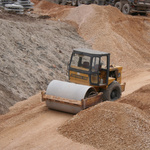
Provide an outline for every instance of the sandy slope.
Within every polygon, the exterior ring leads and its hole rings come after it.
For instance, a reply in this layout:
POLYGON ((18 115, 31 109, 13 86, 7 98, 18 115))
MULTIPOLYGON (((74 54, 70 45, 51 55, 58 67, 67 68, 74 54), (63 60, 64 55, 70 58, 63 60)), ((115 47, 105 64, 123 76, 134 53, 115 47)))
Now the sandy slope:
POLYGON ((23 16, 0 12, 0 24, 1 28, 0 37, 0 100, 0 114, 6 113, 9 107, 16 103, 17 101, 24 100, 28 98, 41 90, 46 88, 49 83, 52 79, 56 78, 60 80, 67 80, 67 65, 73 48, 84 47, 88 47, 83 40, 76 32, 75 28, 65 23, 48 20, 40 19, 37 17, 30 17, 24 14, 23 16))

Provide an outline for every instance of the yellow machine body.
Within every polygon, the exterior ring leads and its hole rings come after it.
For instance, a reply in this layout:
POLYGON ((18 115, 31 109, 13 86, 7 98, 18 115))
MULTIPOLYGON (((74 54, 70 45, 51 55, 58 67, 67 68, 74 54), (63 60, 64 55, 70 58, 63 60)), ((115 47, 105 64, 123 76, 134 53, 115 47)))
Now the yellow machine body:
MULTIPOLYGON (((78 72, 69 70, 69 77, 70 75, 69 81, 75 83, 84 85, 93 86, 98 92, 100 88, 104 89, 108 89, 106 88, 114 81, 116 81, 121 85, 122 93, 125 89, 125 83, 121 84, 122 72, 122 67, 120 66, 110 66, 109 72, 110 76, 108 78, 108 85, 106 85, 106 72, 102 70, 99 76, 99 79, 102 81, 104 81, 99 84, 99 86, 95 86, 91 85, 89 81, 90 81, 88 74, 78 72), (119 73, 119 77, 118 75, 119 73)), ((92 76, 92 79, 91 79, 94 83, 94 79, 96 82, 97 78, 93 76, 92 76)), ((88 70, 85 68, 79 68, 82 70, 88 70)), ((76 66, 72 66, 73 68, 77 68, 76 66)))
POLYGON ((97 103, 102 102, 106 100, 113 101, 121 97, 121 93, 125 90, 125 82, 123 85, 121 82, 122 72, 122 68, 123 67, 119 66, 110 65, 110 54, 105 52, 103 52, 87 49, 79 48, 81 49, 74 49, 72 53, 68 67, 69 82, 67 82, 56 80, 52 80, 49 84, 46 91, 41 93, 41 99, 42 101, 46 101, 46 104, 48 108, 75 114, 82 110, 97 104, 97 103))

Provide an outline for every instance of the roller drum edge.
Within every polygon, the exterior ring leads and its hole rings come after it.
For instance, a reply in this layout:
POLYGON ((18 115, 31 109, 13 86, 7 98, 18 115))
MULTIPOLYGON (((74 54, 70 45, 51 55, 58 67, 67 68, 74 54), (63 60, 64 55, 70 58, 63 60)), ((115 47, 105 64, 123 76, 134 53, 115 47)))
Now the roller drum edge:
MULTIPOLYGON (((46 95, 51 95, 55 96, 72 100, 80 101, 88 97, 92 94, 96 93, 96 89, 90 86, 83 85, 67 82, 56 80, 54 80, 50 82, 46 91, 46 95)), ((64 103, 55 102, 55 101, 48 100, 47 99, 46 104, 48 107, 48 108, 65 112, 67 112, 75 114, 82 110, 82 107, 78 106, 76 106, 64 103)))

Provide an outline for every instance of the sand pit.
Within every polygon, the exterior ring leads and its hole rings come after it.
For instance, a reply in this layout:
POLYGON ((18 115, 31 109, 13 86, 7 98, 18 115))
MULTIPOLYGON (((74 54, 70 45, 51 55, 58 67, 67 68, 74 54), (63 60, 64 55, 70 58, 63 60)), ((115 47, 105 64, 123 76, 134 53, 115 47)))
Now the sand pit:
POLYGON ((72 139, 73 141, 77 141, 77 142, 91 145, 97 148, 101 148, 106 150, 110 150, 115 149, 115 150, 126 149, 130 149, 134 150, 141 149, 150 149, 150 121, 145 113, 143 112, 139 109, 127 104, 124 104, 112 102, 105 102, 91 108, 81 112, 75 116, 59 128, 59 132, 65 136, 72 139))

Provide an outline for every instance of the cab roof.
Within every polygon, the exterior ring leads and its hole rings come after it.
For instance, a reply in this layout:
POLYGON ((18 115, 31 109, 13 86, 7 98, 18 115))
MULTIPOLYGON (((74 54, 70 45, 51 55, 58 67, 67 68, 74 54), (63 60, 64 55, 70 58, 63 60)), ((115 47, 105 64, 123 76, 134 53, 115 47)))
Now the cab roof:
POLYGON ((102 55, 100 56, 110 55, 110 53, 99 51, 91 49, 83 48, 76 48, 78 49, 73 49, 74 52, 81 54, 84 53, 82 54, 93 56, 91 55, 95 56, 98 55, 96 56, 102 55))

